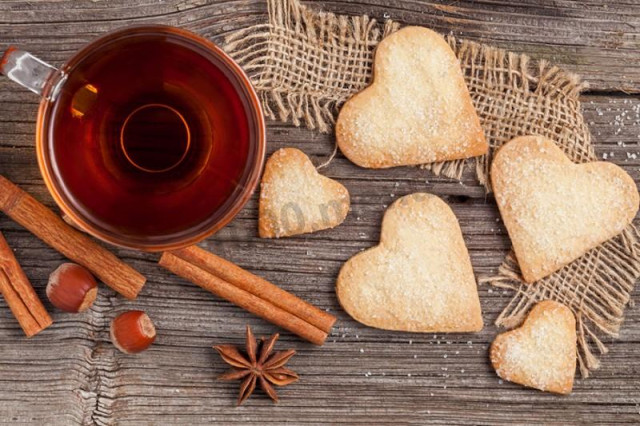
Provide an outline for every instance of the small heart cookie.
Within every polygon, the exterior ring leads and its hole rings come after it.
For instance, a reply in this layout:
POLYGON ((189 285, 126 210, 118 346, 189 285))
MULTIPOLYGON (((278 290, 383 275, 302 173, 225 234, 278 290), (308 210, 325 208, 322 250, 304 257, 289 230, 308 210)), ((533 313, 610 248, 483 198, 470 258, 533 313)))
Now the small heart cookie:
POLYGON ((564 305, 553 301, 544 301, 537 304, 528 315, 521 327, 498 335, 492 343, 490 351, 490 358, 493 366, 499 376, 506 380, 541 390, 562 394, 569 394, 572 390, 576 366, 576 325, 574 316, 570 309, 564 305))
POLYGON ((275 238, 312 232, 337 226, 344 221, 349 210, 350 204, 349 193, 343 185, 334 180, 319 174, 309 159, 302 151, 292 148, 284 148, 275 152, 267 161, 262 179, 259 206, 259 236, 265 238, 275 238))
POLYGON ((600 244, 622 232, 626 226, 630 224, 638 210, 639 202, 638 190, 632 178, 620 167, 608 162, 596 162, 581 164, 573 164, 552 141, 540 136, 523 136, 512 140, 499 149, 492 163, 491 176, 495 196, 501 215, 510 237, 524 280, 531 283, 551 274, 600 244))
POLYGON ((438 197, 424 193, 415 193, 401 198, 388 208, 384 216, 379 245, 354 256, 343 265, 337 279, 336 290, 341 305, 356 320, 366 325, 383 329, 422 332, 469 332, 482 330, 483 324, 476 283, 469 257, 457 219, 448 205, 438 197))
POLYGON ((357 165, 369 168, 383 168, 405 165, 416 165, 472 157, 485 154, 489 149, 463 77, 459 62, 454 53, 442 36, 428 29, 420 27, 405 27, 382 40, 376 48, 373 83, 347 101, 341 109, 336 125, 336 140, 344 155, 357 165))

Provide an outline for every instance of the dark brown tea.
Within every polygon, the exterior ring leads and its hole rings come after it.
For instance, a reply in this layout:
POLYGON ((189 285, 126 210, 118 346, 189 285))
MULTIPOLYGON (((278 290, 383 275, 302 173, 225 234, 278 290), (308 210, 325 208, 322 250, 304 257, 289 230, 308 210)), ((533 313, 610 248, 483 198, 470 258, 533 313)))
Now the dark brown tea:
POLYGON ((150 33, 110 40, 92 51, 69 70, 69 78, 52 107, 50 123, 46 130, 50 141, 48 155, 56 180, 63 183, 60 191, 75 210, 108 233, 136 238, 149 242, 192 231, 194 227, 207 226, 233 194, 244 186, 252 153, 246 101, 238 94, 237 82, 224 72, 210 52, 178 37, 150 33))

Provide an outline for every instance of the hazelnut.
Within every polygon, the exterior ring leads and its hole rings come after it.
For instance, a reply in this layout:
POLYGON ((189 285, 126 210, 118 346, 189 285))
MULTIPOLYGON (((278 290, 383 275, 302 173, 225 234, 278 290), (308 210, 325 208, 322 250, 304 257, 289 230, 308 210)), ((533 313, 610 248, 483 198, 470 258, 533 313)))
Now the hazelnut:
POLYGON ((151 320, 145 312, 136 310, 125 312, 117 316, 111 323, 110 331, 112 343, 121 351, 128 354, 137 353, 146 350, 154 341, 156 337, 156 330, 151 320))
POLYGON ((55 270, 50 274, 48 284, 46 288, 47 297, 54 306, 62 310, 75 313, 85 311, 94 303, 97 293, 97 285, 96 281, 90 272, 85 268, 79 265, 72 263, 63 263, 55 270))

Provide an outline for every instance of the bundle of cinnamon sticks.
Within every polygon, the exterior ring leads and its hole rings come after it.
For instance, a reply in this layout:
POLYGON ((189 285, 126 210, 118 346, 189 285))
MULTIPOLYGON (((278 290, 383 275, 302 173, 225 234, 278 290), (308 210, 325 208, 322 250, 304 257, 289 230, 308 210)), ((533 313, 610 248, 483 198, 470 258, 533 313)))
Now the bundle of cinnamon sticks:
POLYGON ((145 284, 146 278, 95 242, 91 238, 68 225, 55 213, 3 176, 0 176, 0 210, 49 245, 73 261, 85 267, 105 284, 129 299, 134 299, 145 284))
MULTIPOLYGON (((0 210, 68 258, 85 267, 107 285, 129 299, 135 298, 146 282, 145 277, 87 236, 68 225, 56 214, 3 176, 0 176, 0 210)), ((52 321, 21 268, 6 240, 0 235, 0 291, 27 336, 31 337, 50 325, 52 321)))
POLYGON ((228 261, 195 246, 190 246, 183 249, 163 253, 159 264, 174 273, 219 296, 317 345, 323 344, 336 320, 334 316, 300 299, 292 294, 228 261))
MULTIPOLYGON (((211 292, 317 345, 323 344, 336 320, 334 316, 321 310, 238 266, 196 246, 164 253, 159 261, 161 266, 211 292)), ((103 282, 127 298, 135 298, 147 279, 85 235, 67 224, 53 212, 4 177, 0 175, 0 210, 71 260, 87 268, 103 282)), ((32 336, 50 325, 52 321, 27 279, 6 241, 0 233, 0 290, 27 336, 32 336)))
POLYGON ((28 338, 38 333, 52 324, 52 320, 45 308, 38 297, 25 274, 20 266, 2 233, 0 233, 0 292, 28 338))

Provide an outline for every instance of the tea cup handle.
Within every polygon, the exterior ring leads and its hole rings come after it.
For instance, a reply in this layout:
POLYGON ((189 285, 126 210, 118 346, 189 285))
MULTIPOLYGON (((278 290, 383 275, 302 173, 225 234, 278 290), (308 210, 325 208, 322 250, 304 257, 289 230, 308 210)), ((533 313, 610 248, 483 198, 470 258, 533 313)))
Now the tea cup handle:
POLYGON ((57 95, 62 84, 66 79, 66 74, 27 52, 11 46, 4 53, 0 61, 0 72, 16 83, 49 100, 54 100, 57 95))

